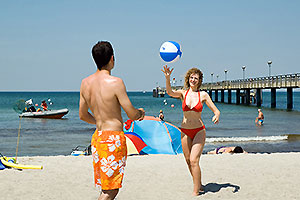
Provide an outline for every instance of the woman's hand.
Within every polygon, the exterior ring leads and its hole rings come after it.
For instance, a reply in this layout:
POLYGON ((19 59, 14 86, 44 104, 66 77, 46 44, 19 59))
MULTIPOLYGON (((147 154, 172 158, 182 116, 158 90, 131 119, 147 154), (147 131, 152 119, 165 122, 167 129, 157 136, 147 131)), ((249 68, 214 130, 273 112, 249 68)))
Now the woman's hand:
POLYGON ((219 114, 215 114, 212 119, 212 122, 215 124, 219 123, 219 114))
POLYGON ((174 69, 173 67, 170 71, 170 67, 169 67, 166 65, 162 67, 164 68, 161 70, 164 74, 167 79, 168 76, 169 78, 171 74, 174 69))

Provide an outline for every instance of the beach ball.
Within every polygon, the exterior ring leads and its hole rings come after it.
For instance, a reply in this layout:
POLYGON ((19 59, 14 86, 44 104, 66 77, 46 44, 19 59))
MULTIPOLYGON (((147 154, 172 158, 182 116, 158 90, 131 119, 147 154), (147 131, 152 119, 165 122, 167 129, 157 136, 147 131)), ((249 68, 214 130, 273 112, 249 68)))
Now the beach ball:
POLYGON ((160 48, 160 55, 163 61, 167 62, 168 63, 176 62, 181 56, 182 54, 180 47, 180 45, 176 42, 172 41, 168 41, 163 43, 160 48))

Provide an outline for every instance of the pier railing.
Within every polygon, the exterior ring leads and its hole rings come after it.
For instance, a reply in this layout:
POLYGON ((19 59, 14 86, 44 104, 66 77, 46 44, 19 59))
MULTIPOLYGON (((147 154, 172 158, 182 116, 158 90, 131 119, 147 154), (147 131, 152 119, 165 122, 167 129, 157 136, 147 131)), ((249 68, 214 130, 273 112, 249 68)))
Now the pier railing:
POLYGON ((276 76, 264 77, 253 78, 241 79, 237 80, 225 81, 209 83, 203 83, 201 87, 202 90, 217 90, 224 89, 222 90, 235 89, 254 89, 252 88, 261 89, 282 88, 286 88, 290 87, 295 88, 299 88, 300 86, 300 73, 296 73, 294 74, 280 75, 276 76))

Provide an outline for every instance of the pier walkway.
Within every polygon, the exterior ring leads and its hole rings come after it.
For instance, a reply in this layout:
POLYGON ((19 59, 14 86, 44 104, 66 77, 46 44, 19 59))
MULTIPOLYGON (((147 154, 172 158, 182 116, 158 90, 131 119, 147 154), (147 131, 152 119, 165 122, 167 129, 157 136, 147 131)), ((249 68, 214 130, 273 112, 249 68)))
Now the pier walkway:
MULTIPOLYGON (((207 91, 211 97, 214 91, 215 102, 219 102, 219 90, 221 94, 220 102, 225 103, 224 98, 224 92, 227 91, 228 95, 227 94, 228 99, 227 103, 230 104, 232 103, 232 91, 235 90, 236 98, 236 105, 242 104, 251 105, 249 104, 255 102, 258 107, 261 107, 262 101, 262 89, 271 89, 271 108, 276 108, 276 90, 284 88, 287 92, 287 109, 293 109, 293 88, 300 88, 300 73, 296 73, 294 74, 280 75, 263 77, 224 81, 208 83, 202 83, 201 90, 207 91)), ((154 88, 153 91, 153 96, 155 97, 164 96, 165 92, 165 88, 154 88)), ((176 86, 172 89, 182 89, 183 86, 176 86)))

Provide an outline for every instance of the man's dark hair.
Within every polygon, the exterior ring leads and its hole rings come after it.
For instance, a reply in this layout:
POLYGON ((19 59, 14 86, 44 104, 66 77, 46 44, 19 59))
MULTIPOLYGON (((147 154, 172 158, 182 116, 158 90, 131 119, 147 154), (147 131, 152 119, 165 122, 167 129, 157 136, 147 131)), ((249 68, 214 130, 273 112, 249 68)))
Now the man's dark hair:
POLYGON ((114 55, 113 49, 111 44, 109 42, 105 41, 101 41, 99 42, 93 46, 92 51, 92 55, 94 60, 96 64, 98 69, 101 70, 102 67, 108 64, 110 60, 112 55, 114 55))
POLYGON ((241 148, 243 147, 237 146, 236 146, 233 151, 235 153, 242 153, 245 151, 241 148))

